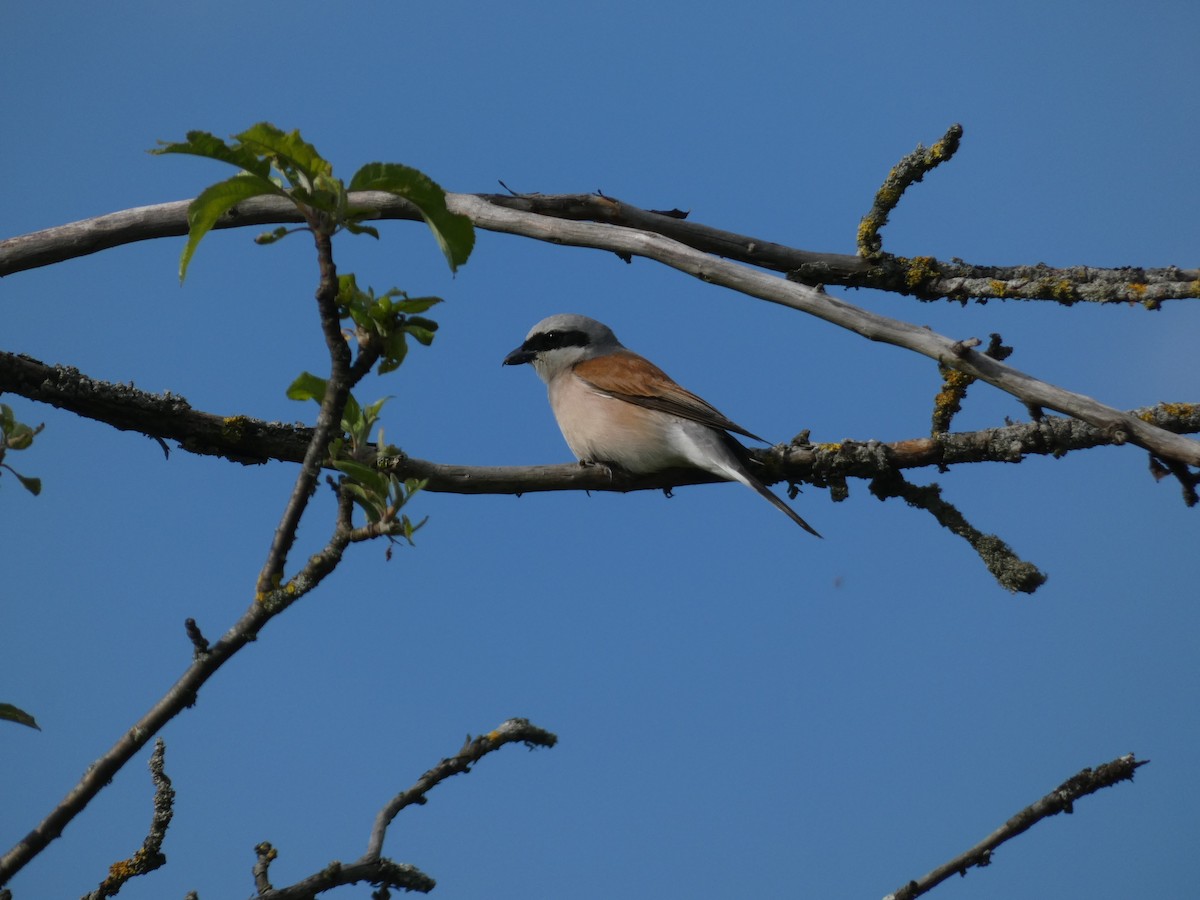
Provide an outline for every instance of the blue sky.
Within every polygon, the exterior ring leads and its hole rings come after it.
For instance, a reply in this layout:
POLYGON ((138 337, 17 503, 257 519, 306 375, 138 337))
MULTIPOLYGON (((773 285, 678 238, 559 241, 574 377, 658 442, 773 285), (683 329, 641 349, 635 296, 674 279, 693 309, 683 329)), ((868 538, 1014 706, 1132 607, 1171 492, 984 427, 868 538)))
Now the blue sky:
MULTIPOLYGON (((276 885, 362 853, 377 808, 472 734, 522 715, 561 737, 553 751, 502 750, 397 818, 384 851, 438 878, 437 897, 881 896, 960 852, 1079 769, 1131 751, 1154 761, 1137 776, 1003 847, 992 866, 938 888, 937 897, 1188 895, 1199 822, 1196 519, 1171 482, 1153 483, 1143 451, 1123 448, 910 477, 938 483, 978 528, 997 533, 1051 577, 1033 598, 1002 592, 965 544, 897 501, 877 502, 859 482, 842 504, 809 487, 795 504, 827 540, 814 541, 742 487, 722 485, 640 495, 418 496, 412 512, 430 517, 414 548, 358 547, 323 588, 275 622, 163 734, 178 799, 164 870, 124 888, 121 897, 249 896, 255 843, 277 845, 276 885)), ((302 131, 346 177, 368 160, 408 162, 454 191, 594 191, 806 249, 853 253, 855 228, 889 166, 957 121, 966 129, 960 154, 906 195, 883 237, 892 252, 997 264, 1196 266, 1198 9, 1193 3, 670 3, 291 4, 285 14, 232 4, 12 4, 0 15, 4 237, 137 205, 184 198, 230 173, 215 163, 144 152, 193 128, 229 135, 263 119, 302 131)), ((0 841, 7 850, 188 665, 187 616, 216 638, 245 608, 295 471, 200 458, 9 396, 20 418, 47 426, 18 467, 46 481, 38 499, 1 477, 0 698, 34 712, 43 731, 0 727, 0 841)), ((386 223, 382 241, 341 240, 338 265, 367 285, 443 295, 438 340, 359 396, 395 395, 384 420, 388 438, 415 456, 446 462, 510 465, 569 460, 535 376, 499 365, 534 322, 553 312, 589 313, 744 426, 775 440, 903 439, 925 435, 938 377, 933 363, 642 262, 482 232, 470 263, 452 279, 427 233, 410 223, 386 223)), ((325 360, 311 300, 316 266, 303 238, 259 249, 243 231, 206 238, 181 289, 175 275, 181 239, 145 243, 6 278, 0 286, 3 348, 153 391, 171 390, 205 411, 291 421, 313 416, 283 394, 294 375, 325 360)), ((1198 399, 1200 311, 1180 301, 1159 312, 995 303, 964 308, 861 292, 849 300, 960 338, 1001 332, 1019 369, 1122 408, 1198 399)), ((140 844, 151 816, 145 753, 12 886, 21 899, 80 894, 140 844)), ((979 429, 1026 417, 1014 399, 976 385, 955 427, 979 429)), ((323 498, 301 532, 302 553, 319 547, 331 512, 323 498)))

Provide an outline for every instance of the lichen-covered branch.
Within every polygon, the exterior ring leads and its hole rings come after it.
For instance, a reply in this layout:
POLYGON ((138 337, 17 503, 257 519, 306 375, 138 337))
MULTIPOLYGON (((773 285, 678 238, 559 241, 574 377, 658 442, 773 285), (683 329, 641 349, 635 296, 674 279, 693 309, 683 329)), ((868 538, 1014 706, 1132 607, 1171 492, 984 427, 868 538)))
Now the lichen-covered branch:
MULTIPOLYGON (((116 427, 179 443, 181 449, 198 454, 220 456, 238 463, 301 462, 313 429, 288 423, 268 422, 245 415, 222 416, 193 409, 186 399, 173 393, 153 394, 125 385, 93 379, 73 368, 49 365, 26 356, 0 352, 0 389, 116 427)), ((792 442, 753 454, 765 466, 768 480, 823 485, 850 477, 870 479, 903 469, 991 462, 1014 463, 1029 455, 1064 456, 1072 452, 1120 443, 1119 435, 1074 419, 1045 415, 1037 420, 973 432, 946 433, 888 443, 846 440, 835 443, 792 442)), ((388 461, 387 470, 405 478, 429 479, 423 490, 454 493, 509 494, 564 490, 607 490, 620 492, 715 482, 715 478, 689 469, 636 477, 568 464, 511 467, 458 465, 425 460, 401 454, 388 461)), ((1200 434, 1200 403, 1164 403, 1123 412, 1169 433, 1200 434)))
MULTIPOLYGON (((947 432, 954 415, 958 413, 970 385, 976 380, 974 377, 944 365, 939 365, 939 372, 943 379, 942 388, 935 397, 931 433, 936 434, 947 432)), ((983 352, 991 358, 1003 361, 1013 352, 1011 347, 1005 347, 999 334, 993 333, 990 337, 989 345, 983 352)))
MULTIPOLYGON (((469 215, 479 201, 502 208, 553 219, 600 223, 658 234, 705 253, 783 273, 802 283, 861 288, 869 287, 928 300, 1008 299, 1045 300, 1068 304, 1078 302, 1140 304, 1154 309, 1167 300, 1200 298, 1200 270, 1174 267, 1146 268, 1051 267, 1041 264, 1002 267, 938 260, 930 256, 900 257, 882 253, 870 259, 851 254, 804 250, 686 220, 687 214, 677 210, 652 212, 600 194, 543 195, 459 194, 446 194, 450 211, 469 215)), ((182 200, 121 211, 0 241, 0 276, 61 262, 136 241, 186 235, 188 200, 182 200)), ((219 228, 247 227, 302 221, 294 206, 282 198, 257 198, 240 204, 214 227, 219 228)), ((410 204, 389 194, 366 192, 353 194, 354 205, 372 209, 379 219, 420 221, 420 214, 410 204)), ((492 228, 487 222, 475 220, 477 227, 492 228)))
POLYGON ((1010 818, 1006 823, 973 847, 922 877, 912 881, 887 896, 883 900, 913 900, 954 875, 965 875, 969 868, 987 866, 992 860, 992 853, 1000 845, 1024 832, 1043 819, 1062 813, 1073 813, 1075 802, 1083 797, 1123 781, 1132 781, 1136 770, 1150 761, 1136 759, 1132 753, 1094 768, 1086 768, 1041 799, 1010 818))
POLYGON ((909 186, 922 180, 925 174, 952 157, 957 150, 963 133, 962 125, 954 124, 949 128, 944 136, 928 149, 920 145, 911 153, 905 156, 889 173, 883 184, 877 192, 871 208, 861 221, 857 235, 858 256, 870 258, 881 253, 882 239, 879 233, 909 186))
POLYGON ((904 257, 881 253, 860 269, 840 275, 819 262, 800 264, 788 274, 790 278, 805 283, 834 284, 845 287, 870 288, 913 297, 923 301, 948 300, 964 304, 972 299, 982 304, 994 300, 1050 301, 1066 307, 1082 302, 1103 305, 1137 305, 1149 310, 1159 310, 1165 301, 1200 298, 1200 270, 1171 266, 1155 268, 1136 267, 1104 268, 1085 266, 1053 267, 1040 263, 1032 265, 994 266, 967 263, 961 260, 945 261, 929 256, 904 257))
MULTIPOLYGON (((647 257, 705 281, 798 310, 873 340, 886 342, 924 355, 1013 394, 1025 404, 1058 410, 1115 433, 1160 455, 1188 465, 1200 465, 1200 443, 1169 437, 1085 396, 1040 381, 971 350, 965 344, 924 329, 861 309, 816 289, 708 255, 659 234, 593 222, 567 221, 505 208, 472 195, 449 195, 447 201, 452 211, 468 216, 479 227, 556 243, 604 249, 622 255, 647 257)), ((353 203, 380 209, 397 209, 395 197, 367 192, 354 195, 353 203)), ((262 210, 264 200, 239 210, 238 224, 279 210, 277 206, 262 210)), ((159 208, 141 212, 157 221, 165 215, 159 208)), ((660 216, 667 221, 678 221, 670 216, 660 216)))
POLYGON ((147 874, 165 865, 167 857, 160 851, 172 818, 175 793, 170 780, 164 770, 165 744, 160 737, 156 742, 149 764, 152 779, 155 789, 151 826, 141 848, 129 858, 112 864, 108 875, 96 890, 84 896, 84 900, 102 900, 116 895, 124 884, 132 878, 147 874))
POLYGON ((960 511, 942 498, 940 486, 933 484, 923 487, 912 484, 897 474, 892 476, 877 478, 870 483, 870 491, 881 500, 897 497, 903 499, 911 506, 924 509, 932 514, 939 524, 968 542, 1000 585, 1011 592, 1034 593, 1046 580, 1046 576, 1032 564, 1020 559, 1005 542, 995 535, 983 533, 969 523, 960 511))
POLYGON ((387 859, 362 860, 347 864, 333 861, 319 871, 287 887, 274 888, 269 879, 269 867, 279 854, 270 843, 264 842, 255 847, 256 861, 253 871, 257 900, 312 900, 319 894, 339 887, 367 882, 378 887, 374 896, 388 896, 384 891, 394 889, 409 892, 429 893, 436 885, 436 881, 412 865, 395 863, 387 859))

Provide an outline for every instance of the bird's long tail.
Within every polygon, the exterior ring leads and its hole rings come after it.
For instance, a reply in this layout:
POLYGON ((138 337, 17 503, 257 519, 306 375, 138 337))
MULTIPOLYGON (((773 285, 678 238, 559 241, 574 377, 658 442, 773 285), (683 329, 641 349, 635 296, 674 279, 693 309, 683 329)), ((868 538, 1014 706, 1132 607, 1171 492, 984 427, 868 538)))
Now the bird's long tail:
POLYGON ((779 509, 793 521, 812 535, 821 538, 821 534, 814 529, 787 504, 772 492, 752 471, 751 467, 755 464, 747 449, 726 432, 711 428, 683 432, 693 441, 694 449, 690 461, 697 466, 743 484, 752 489, 779 509))
POLYGON ((787 504, 776 495, 764 484, 748 472, 741 472, 742 478, 738 479, 751 488, 773 504, 806 531, 819 538, 824 537, 812 527, 787 504))

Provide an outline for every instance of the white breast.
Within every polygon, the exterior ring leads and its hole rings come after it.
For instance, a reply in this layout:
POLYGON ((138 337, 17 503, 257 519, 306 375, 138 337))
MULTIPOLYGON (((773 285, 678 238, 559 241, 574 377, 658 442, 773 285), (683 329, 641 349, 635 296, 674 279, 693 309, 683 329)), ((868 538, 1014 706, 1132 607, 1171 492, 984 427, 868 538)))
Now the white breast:
POLYGON ((692 466, 729 477, 732 470, 741 469, 718 433, 711 428, 665 413, 641 407, 602 393, 568 372, 547 384, 550 404, 567 444, 578 459, 591 462, 609 462, 635 473, 649 473, 669 468, 692 466))

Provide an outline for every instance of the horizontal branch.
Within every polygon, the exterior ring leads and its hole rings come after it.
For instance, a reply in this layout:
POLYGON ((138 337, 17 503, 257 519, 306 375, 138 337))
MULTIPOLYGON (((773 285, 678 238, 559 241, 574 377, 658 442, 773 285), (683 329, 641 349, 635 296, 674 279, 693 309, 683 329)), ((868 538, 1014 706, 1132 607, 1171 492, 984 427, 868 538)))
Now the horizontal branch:
POLYGON ((1085 769, 1033 804, 1018 813, 978 844, 919 879, 908 882, 905 886, 884 898, 884 900, 913 900, 955 874, 965 875, 968 868, 987 866, 991 861, 993 851, 1002 844, 1026 831, 1043 819, 1062 813, 1072 814, 1074 802, 1083 797, 1124 781, 1132 781, 1136 770, 1149 760, 1136 760, 1132 753, 1096 767, 1085 769))
MULTIPOLYGON (((313 433, 307 426, 265 421, 244 415, 222 416, 193 409, 186 399, 173 393, 154 394, 126 385, 93 379, 70 367, 49 365, 27 356, 0 352, 0 390, 162 441, 176 441, 181 449, 197 454, 219 456, 245 465, 274 461, 300 463, 313 433)), ((956 432, 889 443, 850 440, 813 444, 801 439, 753 452, 769 482, 811 483, 820 486, 838 485, 847 478, 876 479, 905 469, 991 462, 1014 463, 1029 455, 1055 455, 1119 443, 1115 434, 1073 419, 1045 415, 1038 420, 973 432, 956 432)), ((634 476, 571 463, 531 466, 472 466, 434 462, 401 454, 388 462, 387 470, 405 478, 428 479, 427 491, 469 494, 510 494, 566 490, 634 491, 713 483, 720 479, 696 470, 673 470, 649 476, 634 476)), ((1200 433, 1200 403, 1165 403, 1123 413, 1178 435, 1200 433)))
POLYGON ((271 885, 268 876, 269 866, 279 855, 269 843, 263 842, 255 848, 258 859, 254 868, 256 891, 255 897, 259 900, 313 900, 319 894, 339 887, 367 882, 378 887, 380 891, 374 896, 389 896, 385 892, 390 889, 426 893, 432 891, 437 884, 433 879, 412 865, 396 863, 385 858, 363 859, 350 863, 332 862, 321 870, 289 886, 277 889, 271 885))
MULTIPOLYGON (((1049 267, 1042 264, 1004 267, 940 261, 928 256, 906 258, 884 254, 868 259, 849 254, 809 251, 688 221, 683 211, 648 211, 599 194, 542 195, 462 194, 447 194, 450 210, 468 214, 477 202, 544 217, 621 226, 662 235, 699 251, 781 273, 806 284, 877 289, 929 299, 1039 299, 1059 302, 1140 303, 1153 308, 1168 300, 1200 297, 1200 269, 1150 268, 1049 267)), ((187 234, 187 199, 121 211, 46 229, 0 241, 0 277, 36 267, 50 265, 133 242, 187 234)), ((294 206, 283 198, 261 197, 240 204, 214 227, 233 228, 302 221, 294 206)), ((377 219, 420 220, 420 213, 403 199, 379 193, 353 194, 354 204, 372 209, 377 219)), ((476 220, 477 227, 490 229, 488 222, 476 220)))

